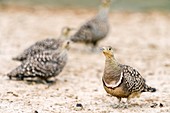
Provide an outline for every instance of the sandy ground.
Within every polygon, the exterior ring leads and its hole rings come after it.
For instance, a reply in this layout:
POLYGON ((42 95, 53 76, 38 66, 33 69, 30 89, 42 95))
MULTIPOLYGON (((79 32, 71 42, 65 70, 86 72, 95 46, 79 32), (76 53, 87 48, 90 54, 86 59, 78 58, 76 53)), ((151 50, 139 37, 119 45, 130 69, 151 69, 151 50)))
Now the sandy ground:
POLYGON ((112 45, 115 49, 115 55, 119 62, 132 66, 139 70, 139 71, 146 80, 149 85, 157 88, 157 93, 143 93, 140 98, 131 99, 131 104, 128 109, 120 108, 113 108, 113 104, 117 104, 118 100, 114 97, 109 96, 103 89, 101 78, 103 73, 104 63, 105 58, 102 53, 91 53, 86 46, 79 44, 73 44, 71 49, 69 52, 69 59, 67 65, 63 71, 57 78, 57 82, 48 88, 46 84, 31 84, 25 81, 21 81, 9 80, 7 76, 3 76, 21 63, 15 62, 10 59, 15 56, 35 42, 50 37, 57 37, 60 33, 61 27, 70 25, 69 26, 77 28, 86 20, 95 14, 95 11, 90 12, 85 10, 49 10, 40 8, 38 9, 27 9, 29 10, 19 9, 15 10, 11 9, 0 10, 0 63, 1 61, 0 70, 0 113, 33 113, 36 111, 40 113, 69 113, 67 112, 76 113, 76 112, 83 113, 136 113, 134 112, 143 113, 141 112, 149 113, 169 113, 170 111, 170 67, 170 19, 170 13, 161 13, 157 12, 143 13, 135 13, 111 12, 109 20, 111 28, 110 32, 107 38, 100 42, 99 46, 112 45), (81 103, 83 105, 83 109, 75 107, 77 103, 81 103), (150 107, 157 104, 154 108, 150 107), (164 106, 160 107, 160 103, 164 106))

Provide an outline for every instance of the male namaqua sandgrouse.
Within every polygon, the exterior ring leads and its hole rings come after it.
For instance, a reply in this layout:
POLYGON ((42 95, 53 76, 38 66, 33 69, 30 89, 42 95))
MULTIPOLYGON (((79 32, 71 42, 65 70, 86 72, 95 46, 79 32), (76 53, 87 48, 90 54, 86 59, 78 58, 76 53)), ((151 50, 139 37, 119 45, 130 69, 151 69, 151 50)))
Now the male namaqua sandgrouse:
POLYGON ((113 49, 111 46, 108 46, 101 48, 103 53, 104 54, 106 59, 105 62, 105 66, 104 73, 102 79, 104 88, 106 91, 108 93, 113 96, 117 97, 119 100, 119 105, 121 101, 121 98, 127 98, 126 106, 127 104, 128 106, 129 100, 130 98, 139 97, 142 92, 154 92, 157 90, 154 88, 150 87, 145 83, 145 79, 141 76, 139 72, 133 68, 127 65, 123 65, 118 63, 115 58, 113 53, 113 49))

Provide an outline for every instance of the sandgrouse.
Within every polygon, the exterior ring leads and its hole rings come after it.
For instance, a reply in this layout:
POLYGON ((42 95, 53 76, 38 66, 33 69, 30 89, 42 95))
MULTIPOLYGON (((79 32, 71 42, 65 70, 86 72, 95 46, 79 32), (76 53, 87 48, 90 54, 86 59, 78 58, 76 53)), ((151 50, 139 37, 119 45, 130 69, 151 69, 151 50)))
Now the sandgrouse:
POLYGON ((59 49, 50 50, 46 50, 38 53, 32 56, 30 56, 25 60, 22 63, 22 64, 15 69, 6 75, 10 78, 10 79, 15 78, 23 80, 25 78, 32 78, 37 77, 44 82, 48 83, 48 80, 49 78, 57 76, 63 69, 66 64, 67 60, 67 50, 69 49, 69 45, 70 41, 68 40, 66 40, 63 44, 62 42, 62 47, 58 48, 59 49))
POLYGON ((102 3, 99 11, 97 15, 90 20, 88 21, 80 27, 78 31, 73 35, 71 36, 71 40, 74 42, 78 42, 87 44, 89 44, 87 45, 92 44, 93 47, 96 47, 99 40, 100 40, 106 37, 109 31, 108 15, 110 6, 111 4, 111 0, 102 0, 102 3))
POLYGON ((141 76, 139 72, 133 68, 127 65, 123 65, 118 63, 115 58, 113 52, 113 48, 109 46, 107 46, 102 48, 103 53, 105 56, 106 57, 105 64, 104 74, 102 78, 104 88, 106 91, 108 93, 113 96, 117 97, 119 100, 119 104, 121 100, 121 98, 127 98, 126 106, 128 105, 129 101, 130 98, 139 97, 142 92, 154 92, 157 90, 154 88, 150 87, 145 83, 145 79, 141 76))
POLYGON ((28 48, 23 51, 22 53, 17 56, 17 57, 11 59, 18 61, 22 61, 26 60, 29 56, 34 56, 36 54, 41 52, 45 50, 55 50, 62 46, 62 44, 66 39, 67 38, 69 37, 70 32, 72 29, 73 28, 65 27, 64 27, 61 32, 61 36, 60 37, 56 39, 52 38, 48 38, 44 40, 36 42, 36 43, 32 45, 28 48))

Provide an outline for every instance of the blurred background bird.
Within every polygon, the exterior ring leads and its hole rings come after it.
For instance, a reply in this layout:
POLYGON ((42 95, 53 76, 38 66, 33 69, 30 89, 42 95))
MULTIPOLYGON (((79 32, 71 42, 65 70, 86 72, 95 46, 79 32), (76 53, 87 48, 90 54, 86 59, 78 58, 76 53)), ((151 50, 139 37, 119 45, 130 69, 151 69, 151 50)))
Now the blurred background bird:
POLYGON ((123 65, 118 62, 115 58, 114 56, 113 49, 111 46, 107 46, 102 48, 103 53, 105 56, 106 57, 105 64, 104 74, 102 78, 104 89, 105 89, 107 93, 111 94, 111 95, 116 97, 119 99, 119 103, 121 102, 121 98, 127 98, 126 106, 128 105, 129 101, 129 99, 136 97, 140 97, 140 94, 143 92, 155 92, 156 90, 157 89, 148 86, 145 82, 145 80, 140 74, 137 70, 127 65, 123 65))
POLYGON ((67 27, 63 27, 61 31, 61 35, 57 38, 56 39, 54 38, 48 38, 44 40, 36 42, 36 43, 32 45, 28 48, 23 51, 22 53, 17 56, 11 59, 18 61, 22 61, 26 60, 29 56, 34 56, 34 55, 46 50, 55 50, 61 47, 64 41, 68 39, 70 32, 71 30, 72 32, 73 28, 67 27))
POLYGON ((23 80, 25 78, 33 78, 38 77, 43 82, 47 83, 49 82, 48 80, 49 78, 57 76, 63 69, 66 64, 67 60, 67 51, 69 48, 70 41, 68 40, 67 40, 63 42, 61 47, 53 50, 45 50, 33 55, 34 56, 27 56, 27 59, 24 60, 20 66, 19 66, 15 69, 6 75, 10 78, 10 79, 15 78, 23 80))
POLYGON ((73 35, 71 36, 71 40, 74 42, 79 42, 84 43, 88 45, 91 44, 93 49, 97 46, 98 42, 106 37, 109 31, 108 15, 111 3, 111 0, 102 0, 102 1, 99 12, 98 11, 97 15, 90 20, 88 21, 80 27, 78 31, 73 35))

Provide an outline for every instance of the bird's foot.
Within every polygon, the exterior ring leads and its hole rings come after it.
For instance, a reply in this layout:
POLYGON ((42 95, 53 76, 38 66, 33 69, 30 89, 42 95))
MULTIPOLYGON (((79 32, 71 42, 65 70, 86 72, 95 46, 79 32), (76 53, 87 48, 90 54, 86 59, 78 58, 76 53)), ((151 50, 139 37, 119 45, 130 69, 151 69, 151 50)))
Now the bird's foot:
POLYGON ((56 83, 56 81, 52 80, 42 80, 42 83, 48 86, 47 88, 48 88, 56 83))
POLYGON ((38 78, 39 79, 34 79, 32 78, 31 80, 29 79, 26 80, 28 84, 32 85, 37 84, 44 84, 48 86, 48 87, 54 84, 56 82, 51 80, 46 80, 38 78))
POLYGON ((125 109, 128 108, 128 105, 122 104, 115 104, 117 105, 113 105, 111 106, 115 109, 116 108, 121 108, 125 109))
POLYGON ((126 102, 121 105, 123 105, 122 108, 128 108, 129 106, 129 100, 128 98, 126 102))
POLYGON ((123 103, 119 102, 121 103, 112 105, 113 108, 124 108, 124 109, 128 108, 129 103, 128 105, 128 103, 123 103))
POLYGON ((51 80, 42 80, 42 83, 47 84, 53 84, 57 81, 51 80))
POLYGON ((124 109, 128 108, 128 103, 126 103, 121 107, 124 108, 126 108, 124 109))
POLYGON ((114 108, 120 108, 120 104, 114 104, 113 106, 112 104, 112 108, 116 109, 114 108))

